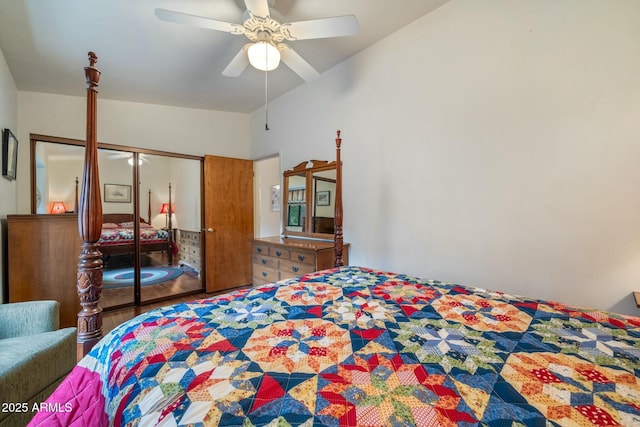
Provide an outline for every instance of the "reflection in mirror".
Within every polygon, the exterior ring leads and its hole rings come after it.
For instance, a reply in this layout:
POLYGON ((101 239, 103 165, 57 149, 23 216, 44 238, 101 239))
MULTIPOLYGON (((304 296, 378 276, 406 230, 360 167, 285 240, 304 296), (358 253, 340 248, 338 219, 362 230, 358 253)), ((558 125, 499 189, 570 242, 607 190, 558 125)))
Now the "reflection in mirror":
POLYGON ((165 251, 147 251, 142 246, 141 262, 143 276, 146 267, 166 268, 169 274, 175 275, 174 279, 152 286, 141 286, 141 298, 143 302, 166 297, 179 293, 191 292, 202 289, 200 248, 201 244, 200 235, 201 221, 200 162, 197 160, 145 154, 139 167, 140 185, 140 213, 157 231, 158 236, 168 239, 169 254, 165 251))
POLYGON ((294 175, 287 177, 287 188, 288 192, 287 201, 287 219, 284 230, 298 232, 305 232, 306 204, 306 177, 304 173, 300 175, 294 175))
POLYGON ((134 234, 132 222, 134 217, 133 190, 133 153, 109 149, 98 148, 99 176, 101 185, 103 217, 103 228, 100 243, 100 249, 103 254, 103 288, 101 300, 101 304, 105 309, 133 303, 135 299, 133 283, 135 262, 133 240, 134 234))
POLYGON ((333 238, 335 224, 336 169, 335 162, 331 162, 319 160, 312 160, 300 163, 292 169, 284 172, 284 190, 287 202, 287 208, 283 213, 283 234, 287 237, 310 237, 329 240, 333 238))
MULTIPOLYGON (((103 215, 103 226, 100 244, 104 263, 101 307, 105 309, 133 304, 135 300, 134 277, 139 277, 141 302, 202 290, 201 269, 201 182, 202 162, 200 158, 166 153, 154 154, 131 151, 115 146, 98 148, 98 156, 103 215), (134 205, 137 195, 140 223, 140 274, 137 276, 134 237, 134 205), (161 208, 169 202, 169 187, 171 183, 172 222, 161 208), (134 168, 138 168, 139 186, 134 186, 134 168)), ((59 142, 57 137, 50 141, 32 140, 32 213, 49 214, 60 201, 63 206, 60 213, 77 211, 76 187, 82 187, 85 148, 81 141, 59 142), (76 176, 80 182, 76 185, 76 176)))
POLYGON ((38 141, 35 150, 35 213, 42 214, 73 212, 77 210, 76 179, 82 179, 84 156, 84 147, 38 141))
POLYGON ((314 172, 312 176, 313 194, 314 195, 312 200, 313 206, 312 220, 311 225, 313 233, 317 233, 334 234, 334 228, 335 206, 336 173, 335 169, 314 172))

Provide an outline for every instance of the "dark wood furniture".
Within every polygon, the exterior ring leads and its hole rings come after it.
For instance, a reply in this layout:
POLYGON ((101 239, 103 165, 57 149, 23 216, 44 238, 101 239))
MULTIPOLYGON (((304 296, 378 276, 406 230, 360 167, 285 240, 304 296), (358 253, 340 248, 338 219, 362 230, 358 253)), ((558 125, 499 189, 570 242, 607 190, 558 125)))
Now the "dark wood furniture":
POLYGON ((74 284, 76 280, 76 268, 73 260, 77 260, 80 253, 81 240, 78 234, 77 216, 72 214, 64 215, 7 215, 8 253, 8 302, 20 302, 38 300, 57 300, 60 304, 60 323, 62 327, 76 326, 79 300, 74 284))
MULTIPOLYGON (((78 314, 77 356, 79 361, 102 338, 102 310, 99 306, 99 302, 103 283, 103 262, 98 243, 101 235, 102 223, 102 206, 98 167, 97 136, 97 88, 101 72, 95 66, 98 56, 92 52, 88 52, 90 66, 84 68, 87 86, 86 141, 82 184, 77 216, 79 233, 82 241, 82 248, 77 270, 77 291, 82 309, 78 314)), ((134 178, 138 182, 137 168, 134 178)))

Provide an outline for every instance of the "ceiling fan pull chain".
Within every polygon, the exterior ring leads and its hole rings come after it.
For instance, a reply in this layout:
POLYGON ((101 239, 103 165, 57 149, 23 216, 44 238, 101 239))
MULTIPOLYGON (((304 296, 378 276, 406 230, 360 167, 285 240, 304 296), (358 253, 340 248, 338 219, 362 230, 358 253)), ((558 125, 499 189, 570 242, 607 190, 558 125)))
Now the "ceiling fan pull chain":
POLYGON ((266 131, 270 130, 268 124, 268 71, 265 71, 265 129, 266 131))

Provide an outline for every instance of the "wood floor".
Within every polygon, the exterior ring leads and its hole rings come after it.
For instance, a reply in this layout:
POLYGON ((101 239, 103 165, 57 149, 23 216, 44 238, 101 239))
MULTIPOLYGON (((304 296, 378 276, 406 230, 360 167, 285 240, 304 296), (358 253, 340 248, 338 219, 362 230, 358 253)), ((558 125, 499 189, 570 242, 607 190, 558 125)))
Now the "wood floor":
MULTIPOLYGON (((155 285, 146 285, 141 287, 141 300, 142 302, 155 300, 198 291, 204 291, 202 282, 198 277, 185 273, 175 279, 166 281, 155 285)), ((101 305, 105 311, 115 307, 132 304, 134 301, 133 287, 110 288, 104 287, 101 294, 101 305)), ((145 254, 146 266, 167 266, 167 261, 166 256, 162 253, 145 254)), ((128 266, 119 265, 114 268, 127 268, 128 266)), ((104 270, 106 271, 110 270, 108 266, 104 270)), ((174 261, 174 267, 177 266, 174 261)))

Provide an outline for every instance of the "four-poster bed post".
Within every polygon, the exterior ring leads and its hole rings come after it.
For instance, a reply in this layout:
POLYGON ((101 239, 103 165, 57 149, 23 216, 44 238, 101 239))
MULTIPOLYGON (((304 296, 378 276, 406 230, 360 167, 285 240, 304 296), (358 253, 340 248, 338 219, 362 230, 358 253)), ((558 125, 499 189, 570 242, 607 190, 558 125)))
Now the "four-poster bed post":
POLYGON ((344 265, 343 260, 343 215, 342 192, 342 167, 340 153, 341 155, 341 144, 342 140, 340 136, 341 132, 342 131, 338 130, 336 140, 336 184, 335 207, 335 213, 334 211, 335 221, 334 239, 335 247, 335 266, 339 267, 344 265))
POLYGON ((97 88, 101 72, 94 66, 97 61, 97 55, 92 52, 88 52, 90 65, 85 68, 86 81, 88 86, 87 91, 86 144, 83 177, 78 210, 78 225, 80 236, 83 242, 77 273, 77 291, 82 309, 78 314, 77 354, 78 360, 88 353, 93 346, 102 338, 102 310, 98 305, 102 289, 103 277, 103 262, 98 243, 101 235, 102 223, 102 209, 98 167, 97 136, 97 88))

